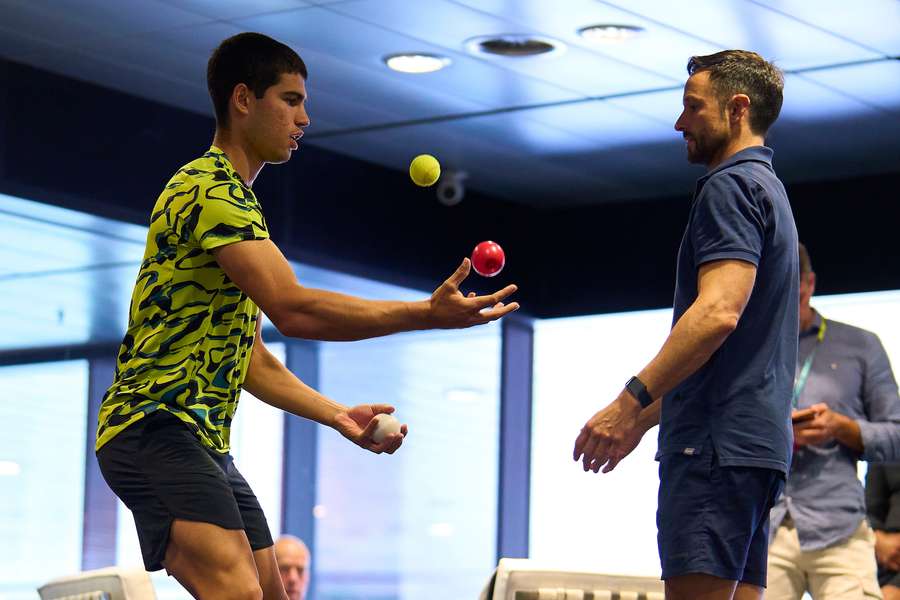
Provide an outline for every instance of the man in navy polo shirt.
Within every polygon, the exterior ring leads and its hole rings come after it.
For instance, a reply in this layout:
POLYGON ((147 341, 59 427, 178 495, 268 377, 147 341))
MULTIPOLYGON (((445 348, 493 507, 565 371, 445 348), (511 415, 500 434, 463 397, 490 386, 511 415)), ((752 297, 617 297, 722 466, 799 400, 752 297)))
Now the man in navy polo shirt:
POLYGON ((753 52, 731 50, 689 59, 682 113, 674 126, 686 139, 688 161, 706 165, 708 172, 698 180, 678 258, 673 327, 660 352, 608 406, 589 419, 575 442, 574 459, 581 459, 585 470, 609 472, 636 447, 644 433, 659 422, 660 489, 657 518, 659 548, 667 600, 762 599, 766 574, 769 511, 783 489, 791 452, 791 396, 797 358, 799 279, 797 233, 786 193, 772 166, 772 150, 763 145, 766 132, 778 116, 782 102, 783 77, 778 69, 753 52))

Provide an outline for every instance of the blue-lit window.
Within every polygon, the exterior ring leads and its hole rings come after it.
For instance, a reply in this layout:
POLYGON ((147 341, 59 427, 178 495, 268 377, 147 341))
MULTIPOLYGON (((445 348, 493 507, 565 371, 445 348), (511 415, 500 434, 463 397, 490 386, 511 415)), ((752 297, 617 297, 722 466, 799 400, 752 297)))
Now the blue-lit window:
POLYGON ((0 598, 7 600, 31 600, 37 596, 36 588, 53 577, 77 572, 81 569, 87 401, 87 362, 79 360, 4 367, 0 368, 0 383, 4 396, 0 404, 0 540, 0 598))
MULTIPOLYGON (((466 330, 410 333, 359 342, 322 344, 320 358, 320 390, 342 404, 385 403, 396 405, 398 418, 409 425, 409 437, 395 455, 375 455, 358 448, 327 427, 319 430, 315 568, 316 596, 319 600, 385 598, 401 600, 454 600, 476 598, 495 566, 501 341, 499 324, 466 330)), ((421 292, 377 289, 372 283, 343 286, 334 281, 315 281, 311 283, 369 297, 422 298, 421 292)))
MULTIPOLYGON (((655 514, 657 504, 658 466, 653 459, 657 445, 657 428, 647 433, 637 449, 620 463, 612 473, 600 475, 583 473, 581 465, 566 457, 574 445, 575 436, 586 420, 616 397, 627 378, 645 366, 662 345, 670 329, 671 309, 539 321, 535 327, 535 337, 530 538, 530 557, 607 572, 658 577, 660 568, 657 554, 655 514), (596 543, 609 539, 615 543, 596 543)), ((880 338, 895 370, 900 362, 900 291, 813 297, 811 303, 823 316, 874 331, 880 338)), ((858 471, 860 479, 864 479, 867 464, 860 461, 858 471)))
POLYGON ((647 364, 663 344, 669 332, 672 312, 665 310, 538 321, 535 326, 530 525, 530 557, 602 572, 659 577, 660 569, 657 550, 655 514, 657 505, 658 473, 655 458, 657 428, 648 432, 636 450, 608 474, 584 473, 580 463, 573 462, 571 454, 578 431, 593 414, 616 398, 628 378, 647 364))
MULTIPOLYGON (((231 433, 232 454, 236 465, 254 491, 265 513, 273 538, 277 537, 280 531, 282 478, 283 426, 284 413, 260 401, 247 392, 243 392, 231 433)), ((138 566, 143 565, 132 514, 120 500, 118 504, 117 564, 124 566, 138 566)), ((187 600, 191 597, 174 578, 167 576, 164 570, 151 574, 158 600, 187 600)), ((265 346, 280 360, 284 362, 285 348, 283 343, 270 343, 265 346)))

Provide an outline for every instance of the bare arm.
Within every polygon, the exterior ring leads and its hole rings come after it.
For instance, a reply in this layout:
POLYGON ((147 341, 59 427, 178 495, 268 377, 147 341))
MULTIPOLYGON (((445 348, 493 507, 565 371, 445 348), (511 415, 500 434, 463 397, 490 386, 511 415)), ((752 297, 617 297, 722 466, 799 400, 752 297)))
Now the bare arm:
POLYGON ((700 267, 698 281, 698 297, 677 322, 658 354, 638 375, 654 399, 651 405, 642 410, 638 400, 625 390, 610 404, 590 418, 577 437, 573 454, 575 460, 582 460, 584 470, 598 472, 602 466, 605 473, 610 471, 636 447, 644 433, 659 423, 662 397, 705 364, 736 327, 751 295, 755 281, 756 267, 750 263, 738 260, 721 260, 704 264, 700 267))
POLYGON ((328 398, 304 383, 282 364, 265 346, 260 336, 261 326, 258 324, 248 370, 243 385, 244 389, 263 402, 297 416, 313 420, 327 426, 333 426, 335 415, 348 408, 328 398))
POLYGON ((358 445, 376 453, 393 453, 401 444, 407 432, 405 424, 400 433, 388 435, 381 443, 375 443, 372 437, 376 422, 371 418, 380 413, 393 413, 394 407, 384 404, 363 405, 349 408, 328 398, 304 383, 282 364, 265 346, 261 337, 262 319, 259 319, 254 344, 243 388, 265 403, 297 416, 310 419, 333 428, 358 445))
POLYGON ((433 328, 459 328, 483 324, 502 317, 518 308, 518 303, 503 304, 503 300, 517 289, 512 285, 487 296, 464 297, 458 287, 469 273, 470 263, 466 258, 455 273, 436 290, 429 299, 418 302, 380 301, 367 300, 333 292, 303 287, 298 283, 291 267, 279 249, 269 240, 249 240, 228 245, 214 250, 215 259, 232 281, 256 303, 284 335, 310 339, 341 341, 364 339, 403 331, 433 328))
POLYGON ((657 355, 638 375, 654 399, 660 398, 702 367, 735 329, 749 300, 755 282, 756 268, 752 263, 738 260, 721 260, 704 264, 699 268, 698 287, 698 297, 673 327, 666 341, 657 355))

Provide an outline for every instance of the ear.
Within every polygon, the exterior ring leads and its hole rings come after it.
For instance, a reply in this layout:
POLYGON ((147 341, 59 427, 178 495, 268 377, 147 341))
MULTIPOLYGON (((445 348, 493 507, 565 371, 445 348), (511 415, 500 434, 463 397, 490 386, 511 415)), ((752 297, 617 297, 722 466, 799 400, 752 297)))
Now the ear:
POLYGON ((245 115, 249 112, 249 108, 251 92, 246 84, 242 83, 238 83, 235 87, 232 93, 231 100, 231 105, 237 113, 245 115))
POLYGON ((810 295, 814 295, 815 291, 816 283, 816 277, 815 272, 810 272, 809 275, 809 279, 810 295))
POLYGON ((732 122, 737 122, 742 118, 746 118, 749 116, 750 104, 750 98, 745 94, 735 94, 729 101, 727 107, 729 118, 732 122))

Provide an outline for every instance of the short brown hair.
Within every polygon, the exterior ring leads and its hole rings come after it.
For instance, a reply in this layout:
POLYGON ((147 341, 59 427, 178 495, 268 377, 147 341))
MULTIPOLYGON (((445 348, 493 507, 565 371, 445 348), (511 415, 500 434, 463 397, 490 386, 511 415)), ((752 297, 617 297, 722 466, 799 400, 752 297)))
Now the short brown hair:
POLYGON ((778 117, 782 106, 784 81, 782 71, 756 53, 742 50, 727 50, 708 55, 691 57, 687 66, 689 76, 701 71, 709 71, 709 78, 722 106, 735 94, 746 94, 749 98, 751 107, 749 121, 751 131, 756 134, 764 135, 778 117))
POLYGON ((242 82, 252 91, 257 98, 262 98, 268 88, 278 83, 283 73, 298 73, 305 81, 308 76, 307 67, 300 57, 292 48, 265 35, 252 32, 245 32, 226 39, 217 47, 208 61, 207 72, 208 89, 214 106, 217 123, 220 127, 228 127, 228 104, 234 88, 242 82))
POLYGON ((811 261, 808 251, 804 244, 800 243, 798 244, 799 254, 799 259, 800 273, 801 277, 810 273, 813 272, 811 261))

